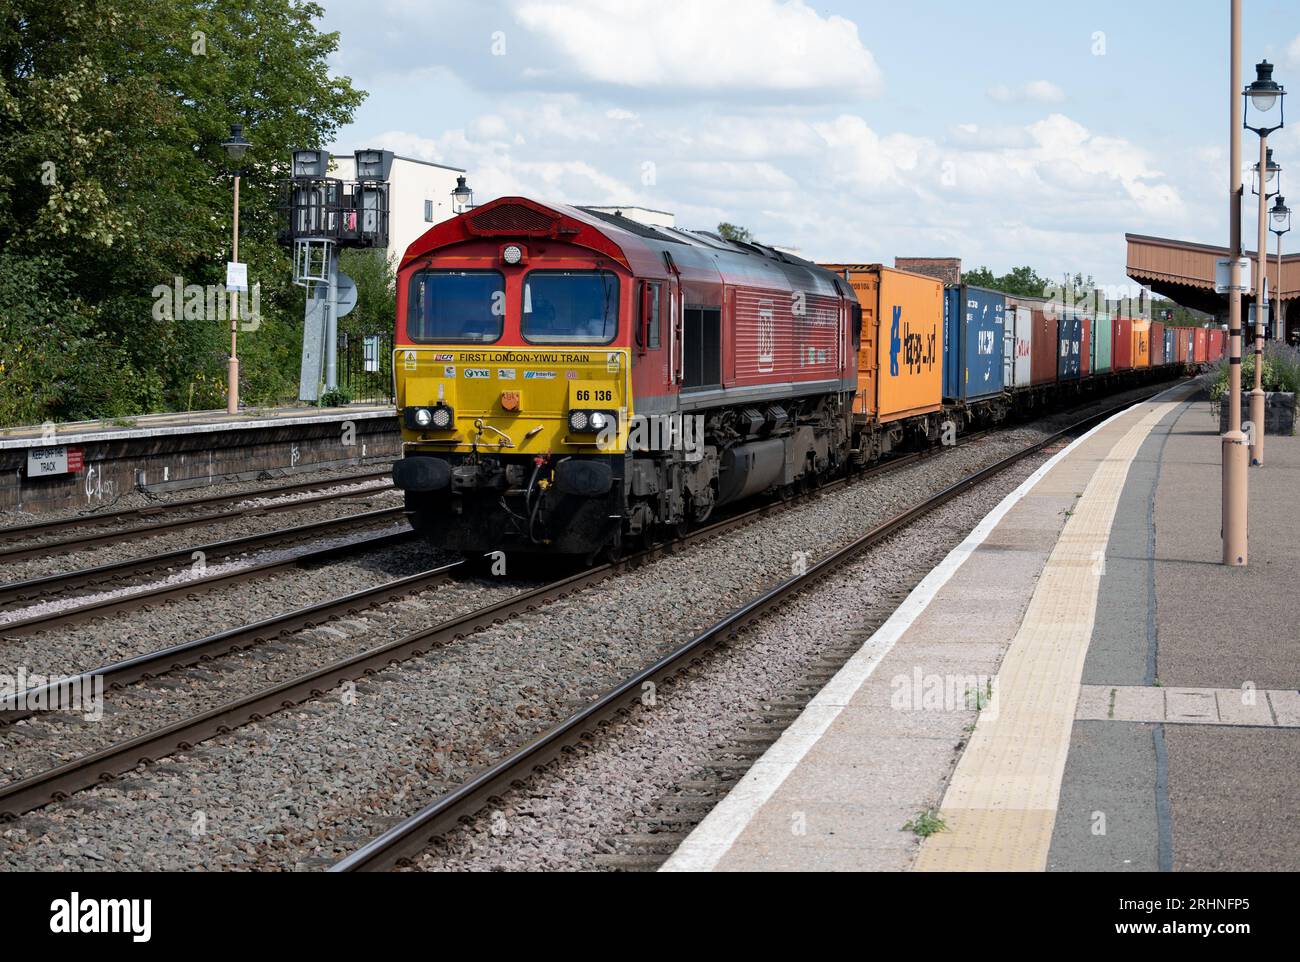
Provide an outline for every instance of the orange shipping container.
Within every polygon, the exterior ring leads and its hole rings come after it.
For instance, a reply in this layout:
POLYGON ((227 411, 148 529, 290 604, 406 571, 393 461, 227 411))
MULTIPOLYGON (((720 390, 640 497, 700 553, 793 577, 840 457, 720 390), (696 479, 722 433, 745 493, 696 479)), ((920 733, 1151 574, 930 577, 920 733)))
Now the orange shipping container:
POLYGON ((943 285, 938 279, 878 265, 826 265, 821 265, 843 275, 853 288, 862 307, 862 335, 858 361, 858 390, 854 412, 884 422, 940 410, 942 389, 943 285))
POLYGON ((1132 367, 1137 368, 1150 367, 1151 362, 1150 341, 1150 332, 1151 322, 1146 320, 1139 320, 1135 319, 1132 323, 1132 367))

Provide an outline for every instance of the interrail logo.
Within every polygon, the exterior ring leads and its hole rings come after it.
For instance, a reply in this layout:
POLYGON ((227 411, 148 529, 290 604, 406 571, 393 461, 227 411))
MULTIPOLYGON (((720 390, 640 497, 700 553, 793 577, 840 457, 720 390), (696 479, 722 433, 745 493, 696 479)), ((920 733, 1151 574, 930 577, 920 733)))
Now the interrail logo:
POLYGON ((151 937, 151 915, 152 907, 150 899, 83 899, 74 890, 68 899, 55 899, 50 906, 51 914, 50 931, 57 934, 130 934, 135 943, 149 942, 151 937))

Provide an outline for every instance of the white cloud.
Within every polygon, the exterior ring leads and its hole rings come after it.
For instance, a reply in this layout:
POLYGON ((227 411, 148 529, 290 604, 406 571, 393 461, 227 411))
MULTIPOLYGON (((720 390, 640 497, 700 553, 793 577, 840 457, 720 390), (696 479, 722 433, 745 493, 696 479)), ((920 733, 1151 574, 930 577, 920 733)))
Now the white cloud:
POLYGON ((1135 142, 1095 132, 1059 112, 1026 125, 991 128, 962 123, 941 139, 877 130, 856 113, 814 118, 801 111, 640 111, 635 121, 625 120, 623 111, 568 95, 529 95, 431 139, 395 130, 365 139, 409 155, 467 168, 477 201, 515 193, 551 202, 638 205, 675 212, 682 227, 711 228, 721 219, 746 225, 763 241, 796 247, 813 259, 892 262, 894 254, 954 255, 1001 270, 1028 262, 1045 274, 1080 271, 1110 283, 1123 280, 1124 230, 1193 234, 1205 211, 1189 210, 1176 186, 1135 142))
POLYGON ((1036 80, 1014 87, 1003 84, 996 85, 988 89, 988 96, 995 101, 1003 103, 1025 102, 1042 104, 1059 103, 1065 99, 1065 95, 1061 88, 1047 80, 1036 80))
POLYGON ((1287 65, 1291 68, 1300 68, 1300 34, 1296 37, 1289 46, 1287 54, 1287 65))
POLYGON ((874 95, 881 90, 881 74, 873 56, 861 43, 855 23, 838 16, 823 17, 799 0, 731 0, 727 3, 686 0, 516 0, 515 17, 526 28, 548 39, 586 80, 647 90, 736 91, 774 91, 821 95, 874 95))

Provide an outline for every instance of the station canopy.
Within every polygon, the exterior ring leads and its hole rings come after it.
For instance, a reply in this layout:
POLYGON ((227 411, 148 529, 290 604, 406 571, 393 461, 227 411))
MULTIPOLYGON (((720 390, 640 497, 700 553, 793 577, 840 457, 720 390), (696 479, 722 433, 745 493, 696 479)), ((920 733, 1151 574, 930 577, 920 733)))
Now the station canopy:
MULTIPOLYGON (((1215 315, 1223 315, 1228 309, 1227 296, 1215 292, 1216 262, 1228 258, 1228 248, 1172 239, 1127 233, 1127 273, 1130 278, 1181 305, 1215 315)), ((1290 302, 1300 296, 1300 254, 1282 254, 1281 299, 1290 302)), ((1268 274, 1270 298, 1278 284, 1278 271, 1276 253, 1268 257, 1268 274)), ((1254 303, 1253 285, 1251 293, 1243 296, 1243 303, 1254 303)), ((1249 251, 1243 254, 1252 261, 1252 286, 1255 252, 1249 251)), ((1269 234, 1270 241, 1276 242, 1275 235, 1269 234)))

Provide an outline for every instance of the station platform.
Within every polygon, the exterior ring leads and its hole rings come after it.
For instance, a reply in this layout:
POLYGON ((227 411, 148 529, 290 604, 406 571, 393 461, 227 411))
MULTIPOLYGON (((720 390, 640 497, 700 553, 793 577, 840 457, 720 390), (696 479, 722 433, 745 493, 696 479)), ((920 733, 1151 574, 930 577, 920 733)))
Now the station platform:
POLYGON ((328 409, 304 405, 244 409, 232 416, 223 410, 139 416, 130 418, 0 428, 0 510, 31 513, 72 508, 93 510, 116 501, 123 493, 133 490, 173 490, 232 480, 247 480, 268 474, 276 476, 387 459, 401 455, 400 430, 392 404, 356 404, 328 409))
POLYGON ((916 588, 676 851, 663 870, 1170 871, 1296 870, 1300 863, 1300 636, 1295 574, 1300 563, 1300 438, 1267 436, 1265 466, 1250 469, 1250 566, 1227 568, 1220 563, 1220 443, 1217 419, 1194 380, 1125 411, 1057 453, 982 521, 916 588))

